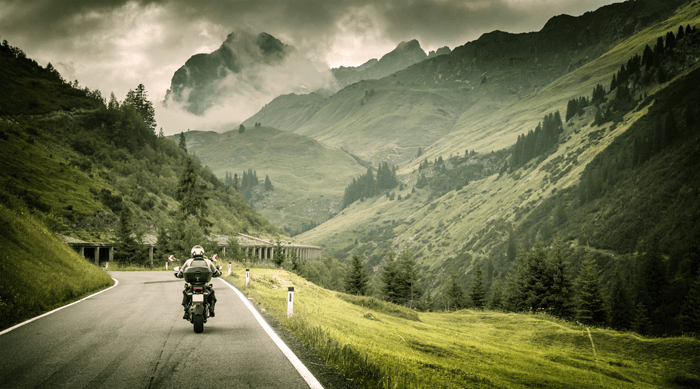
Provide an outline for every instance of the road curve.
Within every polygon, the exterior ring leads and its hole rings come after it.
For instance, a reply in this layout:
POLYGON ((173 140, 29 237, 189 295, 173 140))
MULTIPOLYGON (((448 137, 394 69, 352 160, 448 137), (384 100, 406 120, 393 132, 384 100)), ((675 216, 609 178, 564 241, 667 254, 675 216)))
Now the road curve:
POLYGON ((113 272, 112 276, 119 281, 118 286, 8 332, 0 336, 0 388, 76 388, 194 388, 310 388, 308 384, 266 332, 236 293, 220 281, 213 282, 218 300, 215 317, 208 320, 202 334, 194 333, 192 324, 182 319, 181 292, 184 283, 169 272, 113 272))

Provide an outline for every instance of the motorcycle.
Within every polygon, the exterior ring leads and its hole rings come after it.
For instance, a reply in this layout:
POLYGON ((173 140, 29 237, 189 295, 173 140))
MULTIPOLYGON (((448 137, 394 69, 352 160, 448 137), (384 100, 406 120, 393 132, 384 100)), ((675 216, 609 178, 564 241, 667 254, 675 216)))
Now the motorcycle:
POLYGON ((175 276, 179 278, 184 278, 186 283, 185 288, 186 293, 190 298, 190 302, 187 308, 189 312, 189 321, 193 324, 195 333, 202 333, 204 328, 204 323, 206 323, 209 316, 209 296, 212 290, 213 285, 209 283, 212 277, 218 277, 220 274, 221 266, 217 266, 216 275, 210 270, 205 261, 201 260, 194 260, 188 268, 181 275, 179 266, 174 268, 175 276))

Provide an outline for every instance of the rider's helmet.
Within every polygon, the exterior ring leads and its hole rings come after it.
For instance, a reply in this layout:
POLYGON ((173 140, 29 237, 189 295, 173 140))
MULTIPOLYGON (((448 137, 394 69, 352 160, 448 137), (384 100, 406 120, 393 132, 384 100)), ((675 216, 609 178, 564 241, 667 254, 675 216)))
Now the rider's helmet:
POLYGON ((193 258, 203 258, 204 256, 204 249, 199 245, 197 245, 193 247, 191 251, 191 256, 192 254, 193 258))

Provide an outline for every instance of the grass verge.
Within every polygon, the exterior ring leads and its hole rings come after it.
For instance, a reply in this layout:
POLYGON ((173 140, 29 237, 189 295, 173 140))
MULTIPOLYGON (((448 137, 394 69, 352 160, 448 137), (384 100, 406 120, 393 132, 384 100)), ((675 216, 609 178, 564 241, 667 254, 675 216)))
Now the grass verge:
POLYGON ((586 327, 547 316, 466 310, 446 313, 420 313, 373 299, 349 296, 321 288, 289 272, 272 269, 252 269, 249 285, 245 287, 245 270, 236 268, 228 279, 255 301, 261 309, 272 315, 304 345, 315 349, 322 360, 362 386, 371 388, 528 387, 574 387, 581 388, 616 387, 625 388, 692 387, 700 382, 700 340, 689 338, 648 339, 634 334, 586 327), (294 315, 287 319, 287 286, 295 286, 294 315))

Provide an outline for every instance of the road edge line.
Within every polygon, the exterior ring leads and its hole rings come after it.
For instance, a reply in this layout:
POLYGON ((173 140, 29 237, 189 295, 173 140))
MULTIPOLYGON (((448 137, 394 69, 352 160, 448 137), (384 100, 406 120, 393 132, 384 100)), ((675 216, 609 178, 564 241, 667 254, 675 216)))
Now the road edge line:
POLYGON ((112 286, 78 300, 66 305, 60 307, 20 323, 14 326, 0 332, 0 336, 1 336, 9 332, 41 318, 78 303, 111 289, 115 287, 120 283, 116 278, 111 278, 116 282, 112 286))
POLYGON ((241 291, 238 290, 235 286, 223 279, 219 278, 219 280, 232 289, 238 296, 250 311, 268 335, 292 364, 302 377, 312 389, 323 389, 323 387, 315 377, 274 331, 250 302, 241 291))

